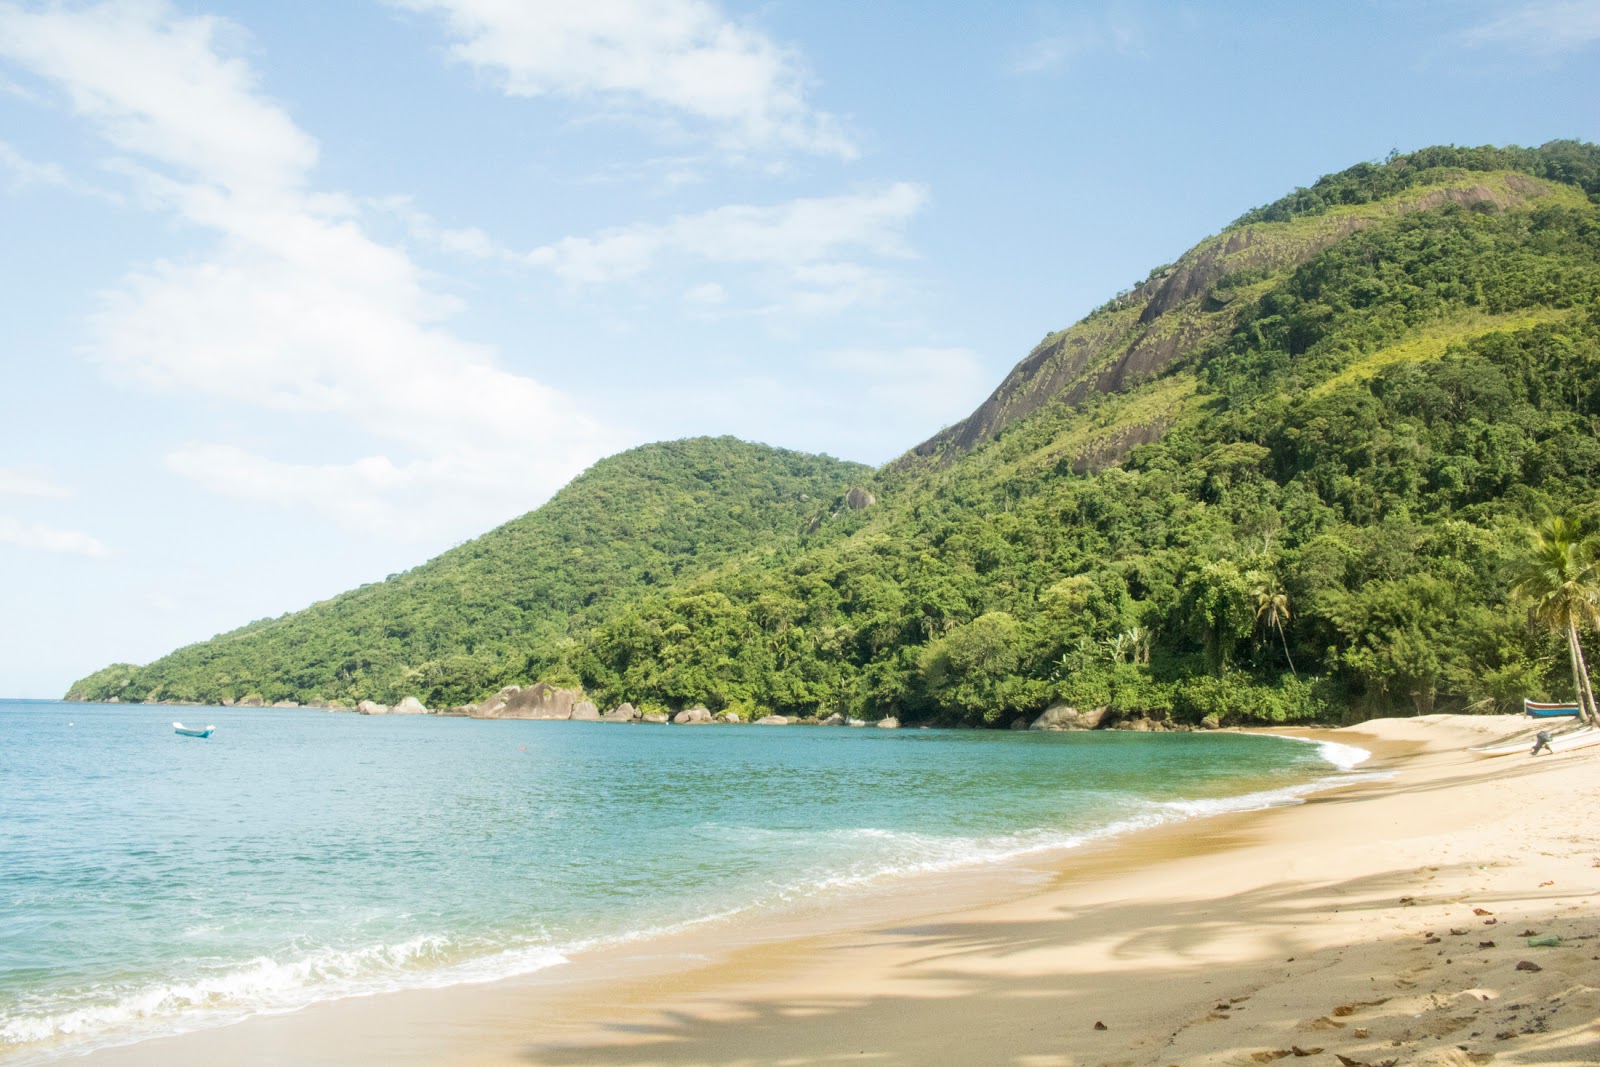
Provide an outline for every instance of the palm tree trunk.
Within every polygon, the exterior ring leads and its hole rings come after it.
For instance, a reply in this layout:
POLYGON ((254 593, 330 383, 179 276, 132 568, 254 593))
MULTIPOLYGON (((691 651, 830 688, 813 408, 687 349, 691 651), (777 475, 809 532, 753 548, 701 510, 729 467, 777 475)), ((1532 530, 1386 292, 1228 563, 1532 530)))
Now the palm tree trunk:
POLYGON ((1283 628, 1280 623, 1278 628, 1285 652, 1286 658, 1291 668, 1292 675, 1298 682, 1298 674, 1289 651, 1286 640, 1286 636, 1283 628))
POLYGON ((1597 714, 1593 692, 1575 625, 1569 621, 1567 635, 1573 676, 1577 698, 1584 717, 1591 725, 1600 725, 1600 715, 1597 714))
POLYGON ((1579 674, 1587 700, 1589 721, 1594 725, 1600 726, 1600 709, 1597 705, 1592 683, 1582 648, 1581 639, 1574 632, 1574 642, 1576 650, 1579 669, 1579 674))

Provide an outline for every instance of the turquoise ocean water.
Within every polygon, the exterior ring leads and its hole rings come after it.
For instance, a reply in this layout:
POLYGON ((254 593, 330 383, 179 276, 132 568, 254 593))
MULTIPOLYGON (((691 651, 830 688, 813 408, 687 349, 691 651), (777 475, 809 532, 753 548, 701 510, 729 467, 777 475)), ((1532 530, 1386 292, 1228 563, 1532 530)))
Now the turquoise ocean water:
POLYGON ((819 728, 693 727, 369 717, 312 711, 98 706, 0 700, 0 1062, 31 1062, 357 993, 489 979, 557 966, 593 947, 915 876, 1057 851, 1133 829, 1217 812, 1285 803, 1349 772, 1360 750, 1271 737, 1224 734, 1030 733, 819 728), (175 736, 172 719, 218 726, 208 741, 175 736))

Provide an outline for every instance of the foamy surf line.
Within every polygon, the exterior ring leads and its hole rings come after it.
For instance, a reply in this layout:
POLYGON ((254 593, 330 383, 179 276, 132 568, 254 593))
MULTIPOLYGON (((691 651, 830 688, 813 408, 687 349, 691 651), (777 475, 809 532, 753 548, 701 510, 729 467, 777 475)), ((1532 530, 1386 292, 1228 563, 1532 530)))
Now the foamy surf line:
POLYGON ((875 863, 813 872, 793 881, 768 883, 771 895, 740 906, 663 925, 579 939, 556 945, 526 944, 429 968, 427 960, 447 955, 451 945, 447 938, 425 935, 394 945, 378 945, 356 950, 325 949, 284 964, 261 958, 197 979, 150 986, 117 999, 59 1011, 0 1020, 0 1062, 17 1067, 233 1024, 257 1015, 283 1014, 335 999, 499 981, 559 966, 587 952, 661 938, 756 912, 792 907, 831 889, 860 888, 1072 851, 1147 830, 1200 818, 1296 805, 1315 792, 1390 775, 1353 770, 1372 755, 1356 746, 1310 738, 1256 734, 1317 745, 1319 757, 1339 770, 1337 774, 1275 789, 1207 799, 1141 802, 1144 808, 1100 826, 1069 830, 1036 828, 982 837, 951 837, 872 828, 826 831, 832 835, 870 838, 885 845, 875 863), (898 853, 885 863, 882 851, 898 853))

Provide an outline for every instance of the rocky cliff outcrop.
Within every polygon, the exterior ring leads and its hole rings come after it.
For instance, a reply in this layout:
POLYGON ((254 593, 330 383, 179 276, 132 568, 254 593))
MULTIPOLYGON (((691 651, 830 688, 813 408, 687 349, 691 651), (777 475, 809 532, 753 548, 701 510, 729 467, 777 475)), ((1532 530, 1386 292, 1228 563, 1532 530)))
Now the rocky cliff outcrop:
POLYGON ((1101 708, 1080 710, 1065 704, 1058 704, 1048 708, 1033 721, 1029 729, 1039 731, 1059 731, 1092 730, 1101 728, 1109 709, 1101 708))
POLYGON ((567 720, 572 718, 575 705, 585 702, 579 690, 558 688, 542 681, 526 687, 510 686, 504 688, 480 705, 474 717, 481 718, 567 720))

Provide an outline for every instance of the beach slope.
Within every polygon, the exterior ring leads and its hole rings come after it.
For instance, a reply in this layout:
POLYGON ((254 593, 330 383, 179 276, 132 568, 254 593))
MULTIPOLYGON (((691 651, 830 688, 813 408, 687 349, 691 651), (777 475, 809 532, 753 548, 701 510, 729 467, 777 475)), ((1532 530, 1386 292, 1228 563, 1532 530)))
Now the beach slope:
POLYGON ((910 891, 899 914, 878 913, 864 922, 766 936, 712 929, 608 953, 529 980, 365 998, 90 1056, 92 1063, 795 1064, 1222 1065, 1298 1061, 1329 1064, 1600 1064, 1600 748, 1543 757, 1475 758, 1468 748, 1527 726, 1521 718, 1430 716, 1377 721, 1344 730, 1284 732, 1368 747, 1374 774, 1291 807, 1220 816, 1144 833, 1092 851, 1065 855, 1050 872, 991 871, 989 893, 962 891, 944 903, 910 891))

